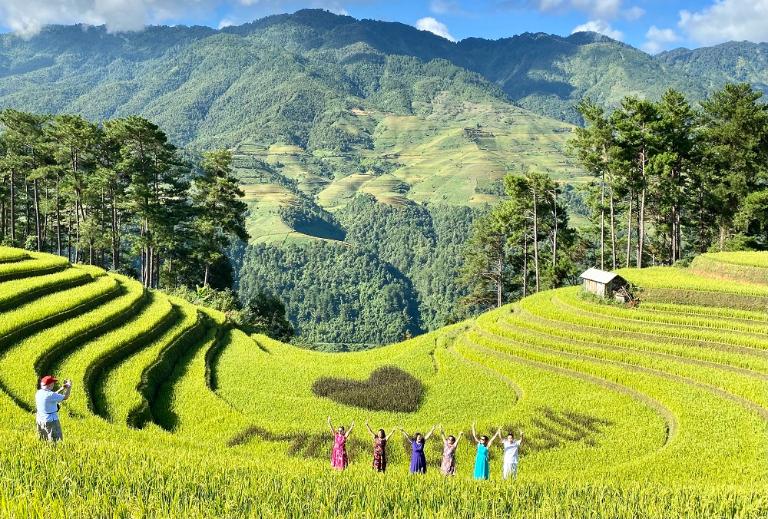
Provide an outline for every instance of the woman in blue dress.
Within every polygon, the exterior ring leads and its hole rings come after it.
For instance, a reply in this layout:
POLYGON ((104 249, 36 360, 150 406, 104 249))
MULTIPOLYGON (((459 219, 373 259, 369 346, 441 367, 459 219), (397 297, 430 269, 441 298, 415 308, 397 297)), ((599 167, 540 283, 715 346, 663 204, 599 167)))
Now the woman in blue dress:
POLYGON ((489 480, 489 450, 493 442, 496 438, 501 436, 501 430, 500 426, 496 433, 490 439, 484 435, 479 438, 477 437, 475 423, 472 424, 472 433, 474 441, 477 443, 477 451, 474 472, 474 480, 489 480))
POLYGON ((410 471, 411 474, 425 474, 427 465, 424 450, 425 443, 431 436, 437 426, 433 426, 431 430, 425 435, 417 432, 411 437, 403 428, 399 428, 412 448, 410 471))

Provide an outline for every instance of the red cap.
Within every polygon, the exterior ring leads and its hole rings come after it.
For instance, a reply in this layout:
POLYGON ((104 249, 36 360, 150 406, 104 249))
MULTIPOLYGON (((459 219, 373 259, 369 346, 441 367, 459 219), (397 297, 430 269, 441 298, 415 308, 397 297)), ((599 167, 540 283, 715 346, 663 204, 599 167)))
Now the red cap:
POLYGON ((54 377, 50 375, 46 375, 48 376, 44 376, 41 380, 41 385, 44 386, 57 382, 58 380, 54 377))

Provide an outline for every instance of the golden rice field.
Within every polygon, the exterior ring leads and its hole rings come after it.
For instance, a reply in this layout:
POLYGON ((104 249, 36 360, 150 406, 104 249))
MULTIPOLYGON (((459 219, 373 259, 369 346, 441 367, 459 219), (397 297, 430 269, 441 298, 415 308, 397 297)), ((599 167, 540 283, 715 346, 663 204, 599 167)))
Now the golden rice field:
POLYGON ((597 302, 573 287, 543 292, 468 321, 405 342, 361 353, 331 354, 308 351, 232 328, 221 314, 142 288, 138 282, 91 267, 73 266, 53 256, 0 247, 0 517, 586 517, 768 517, 768 277, 765 256, 707 255, 687 269, 658 268, 620 272, 641 290, 641 304, 633 308, 597 302), (522 428, 526 433, 517 481, 501 481, 499 452, 492 452, 490 481, 472 481, 474 446, 464 439, 457 455, 458 476, 447 480, 439 475, 440 439, 427 442, 428 474, 409 476, 407 447, 399 438, 389 443, 390 467, 385 475, 371 470, 371 441, 363 425, 367 419, 374 428, 402 425, 407 431, 425 431, 438 422, 454 435, 477 421, 479 432, 522 428), (36 377, 51 372, 74 381, 73 398, 62 406, 63 442, 54 446, 37 441, 32 412, 36 377), (328 466, 331 440, 325 421, 330 414, 336 424, 357 423, 350 442, 351 468, 339 474, 328 466), (351 390, 321 398, 312 391, 320 379, 346 379, 351 390), (385 365, 417 384, 405 386, 369 377, 385 365), (728 276, 721 264, 752 268, 756 277, 728 276))

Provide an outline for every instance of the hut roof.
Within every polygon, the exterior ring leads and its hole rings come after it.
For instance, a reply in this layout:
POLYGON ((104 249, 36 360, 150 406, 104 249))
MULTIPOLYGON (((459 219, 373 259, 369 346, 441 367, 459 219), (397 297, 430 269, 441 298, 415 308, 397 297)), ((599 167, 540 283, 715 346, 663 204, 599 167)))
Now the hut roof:
POLYGON ((594 268, 590 268, 579 276, 580 278, 585 279, 603 284, 606 284, 617 278, 623 279, 617 273, 609 272, 594 268))

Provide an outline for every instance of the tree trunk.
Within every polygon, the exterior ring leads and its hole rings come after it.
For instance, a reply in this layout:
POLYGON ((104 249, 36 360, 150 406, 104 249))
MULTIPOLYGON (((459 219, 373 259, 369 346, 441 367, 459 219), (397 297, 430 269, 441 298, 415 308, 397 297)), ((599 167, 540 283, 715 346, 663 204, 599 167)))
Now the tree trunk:
POLYGON ((719 226, 719 250, 722 251, 724 250, 726 238, 727 238, 727 234, 728 232, 727 227, 725 224, 721 223, 719 226))
MULTIPOLYGON (((556 186, 552 193, 553 195, 553 211, 554 223, 553 246, 552 261, 553 275, 557 265, 558 234, 558 224, 557 201, 557 188, 556 186)), ((602 262, 602 253, 601 255, 601 264, 602 262)), ((601 241, 602 243, 602 236, 601 241)))
POLYGON ((79 202, 76 197, 74 210, 75 212, 76 236, 75 244, 74 259, 76 263, 79 262, 81 237, 80 232, 80 221, 79 202))
POLYGON ((673 265, 677 260, 677 217, 676 213, 677 209, 675 205, 673 204, 670 211, 670 221, 671 225, 670 240, 670 261, 673 265))
POLYGON ((642 185, 639 202, 638 213, 638 242, 637 247, 638 249, 636 261, 637 268, 642 268, 643 264, 643 258, 645 234, 645 204, 647 187, 646 180, 646 151, 644 146, 640 154, 641 175, 642 185))
POLYGON ((680 209, 676 209, 675 214, 675 232, 676 240, 675 238, 676 246, 676 259, 681 261, 682 257, 682 239, 681 222, 681 218, 680 209))
POLYGON ((627 241, 626 264, 627 269, 630 265, 631 259, 632 228, 632 215, 633 195, 630 189, 629 196, 629 203, 627 221, 627 241))
MULTIPOLYGON (((205 264, 204 277, 204 286, 206 287, 208 286, 209 270, 209 264, 207 263, 205 264)), ((500 290, 501 292, 500 285, 500 280, 497 280, 497 301, 501 300, 500 290)), ((499 257, 498 262, 502 261, 499 257)))
MULTIPOLYGON (((499 251, 501 252, 497 260, 497 308, 501 307, 503 303, 503 272, 504 264, 503 251, 499 251)), ((208 283, 209 265, 206 263, 205 282, 206 287, 208 283)))
POLYGON ((39 190, 38 181, 36 178, 33 182, 34 208, 35 218, 35 227, 37 247, 37 251, 40 252, 42 251, 42 233, 40 217, 39 190))
POLYGON ((140 254, 140 277, 143 285, 146 286, 146 253, 147 249, 146 242, 146 219, 143 219, 140 228, 140 235, 142 243, 142 246, 140 254))
POLYGON ((112 256, 112 260, 113 270, 118 271, 119 269, 119 251, 118 230, 117 219, 116 196, 113 189, 112 194, 111 206, 112 211, 111 220, 111 234, 112 256))
POLYGON ((59 189, 58 183, 56 184, 55 199, 55 208, 56 228, 56 232, 57 254, 62 256, 61 230, 60 208, 59 189))
POLYGON ((26 240, 30 235, 31 231, 30 224, 31 220, 30 211, 30 202, 31 198, 29 190, 29 184, 25 179, 24 184, 24 195, 25 213, 24 242, 22 243, 22 247, 26 247, 26 240))
POLYGON ((643 257, 645 233, 645 211, 646 189, 647 188, 643 187, 640 196, 638 212, 638 243, 637 247, 638 249, 636 261, 637 268, 642 268, 643 264, 643 257))
POLYGON ((72 215, 70 212, 68 215, 67 239, 67 246, 68 252, 67 256, 70 263, 72 263, 72 245, 71 241, 72 231, 72 215))
POLYGON ((538 293, 540 288, 539 271, 538 237, 538 225, 537 202, 537 194, 535 190, 533 192, 533 234, 534 256, 535 278, 535 282, 536 292, 538 293))
POLYGON ((15 177, 14 172, 15 171, 11 170, 10 175, 10 227, 11 245, 16 246, 16 217, 15 210, 16 212, 15 203, 15 177))
POLYGON ((524 231, 523 236, 524 234, 524 243, 523 266, 523 275, 522 279, 523 283, 523 297, 526 297, 527 293, 527 286, 528 252, 528 247, 527 232, 524 231))
POLYGON ((611 243, 611 250, 612 268, 614 271, 617 267, 617 249, 616 230, 615 215, 614 198, 613 191, 611 188, 610 199, 609 201, 610 207, 609 211, 610 215, 610 221, 611 243))
POLYGON ((600 266, 601 270, 605 270, 604 260, 605 256, 605 203, 604 205, 605 197, 605 187, 604 172, 601 178, 601 187, 600 210, 600 266))

